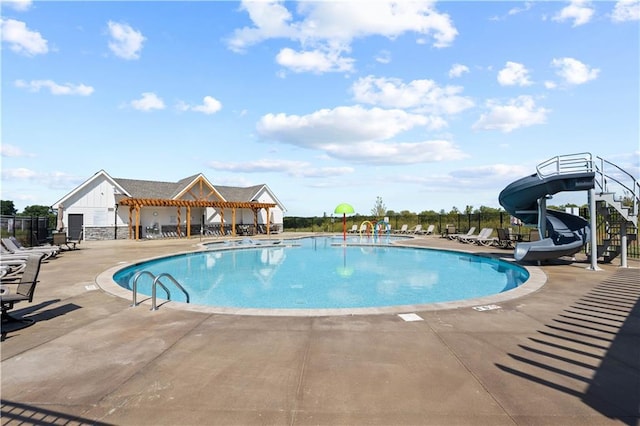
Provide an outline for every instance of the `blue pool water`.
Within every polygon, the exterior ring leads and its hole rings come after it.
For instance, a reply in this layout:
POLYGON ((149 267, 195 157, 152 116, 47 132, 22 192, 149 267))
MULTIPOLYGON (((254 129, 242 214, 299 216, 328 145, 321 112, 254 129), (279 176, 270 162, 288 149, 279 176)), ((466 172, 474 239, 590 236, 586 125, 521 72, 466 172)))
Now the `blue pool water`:
MULTIPOLYGON (((528 279, 529 273, 522 267, 495 259, 462 253, 429 249, 398 247, 386 244, 341 245, 342 240, 323 237, 256 244, 240 243, 228 250, 225 244, 215 244, 218 249, 171 256, 126 267, 114 274, 114 280, 122 287, 132 290, 133 278, 137 272, 144 270, 154 274, 169 273, 186 288, 193 304, 223 307, 273 309, 316 309, 381 307, 455 301, 490 295, 513 289, 528 279)), ((150 295, 152 278, 145 274, 137 280, 138 294, 150 295)), ((169 285, 172 300, 185 302, 185 296, 169 285)), ((165 298, 167 294, 158 287, 158 297, 165 298)), ((352 243, 359 241, 351 236, 352 243)))

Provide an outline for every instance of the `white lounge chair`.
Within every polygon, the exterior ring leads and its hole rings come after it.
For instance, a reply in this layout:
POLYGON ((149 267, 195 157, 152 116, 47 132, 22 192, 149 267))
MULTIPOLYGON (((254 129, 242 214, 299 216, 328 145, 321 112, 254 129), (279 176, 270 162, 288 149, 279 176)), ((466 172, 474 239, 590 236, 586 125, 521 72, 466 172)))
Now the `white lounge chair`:
POLYGON ((463 236, 459 237, 458 240, 459 241, 463 243, 470 244, 477 242, 478 239, 483 238, 488 238, 491 234, 493 232, 493 228, 483 228, 477 235, 463 236))
POLYGON ((397 234, 403 234, 407 233, 408 229, 408 225, 407 224, 403 224, 401 228, 397 230, 392 231, 397 234))
POLYGON ((449 234, 448 237, 451 240, 455 240, 459 238, 460 237, 465 237, 472 236, 474 233, 476 229, 476 227, 474 226, 470 228, 467 233, 449 234))
POLYGON ((414 228, 408 231, 407 233, 416 234, 420 234, 422 231, 422 226, 421 224, 417 224, 414 228))
POLYGON ((423 234, 426 235, 432 235, 435 228, 435 226, 434 224, 430 224, 424 232, 423 230, 423 234))

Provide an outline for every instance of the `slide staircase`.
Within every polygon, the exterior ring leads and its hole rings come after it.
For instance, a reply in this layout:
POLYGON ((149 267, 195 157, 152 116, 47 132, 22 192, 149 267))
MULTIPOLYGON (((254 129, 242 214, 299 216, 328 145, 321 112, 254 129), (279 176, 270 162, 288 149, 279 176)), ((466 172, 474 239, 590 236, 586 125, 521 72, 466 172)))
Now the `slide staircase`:
POLYGON ((597 247, 597 256, 605 262, 610 262, 626 251, 628 244, 637 239, 638 218, 640 201, 640 183, 636 177, 612 163, 600 157, 595 157, 594 166, 596 173, 596 192, 595 197, 597 214, 599 220, 597 225, 598 229, 599 241, 597 247))

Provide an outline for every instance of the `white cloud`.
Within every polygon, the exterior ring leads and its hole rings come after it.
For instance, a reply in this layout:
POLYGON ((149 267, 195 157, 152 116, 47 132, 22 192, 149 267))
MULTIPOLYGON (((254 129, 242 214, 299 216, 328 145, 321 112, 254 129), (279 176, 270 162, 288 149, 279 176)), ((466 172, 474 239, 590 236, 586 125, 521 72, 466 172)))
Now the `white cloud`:
POLYGON ((222 109, 222 105, 220 101, 211 96, 204 96, 202 105, 190 105, 183 102, 179 102, 177 106, 178 109, 184 111, 192 111, 201 112, 207 115, 211 115, 214 114, 222 109))
POLYGON ((26 11, 30 9, 32 5, 32 0, 3 0, 3 7, 9 7, 17 11, 21 12, 26 11))
POLYGON ((352 71, 354 60, 351 58, 347 58, 340 56, 341 52, 336 50, 330 51, 314 50, 297 52, 290 48, 285 48, 280 51, 276 57, 276 62, 280 65, 289 69, 296 73, 305 72, 319 73, 332 72, 343 72, 352 71))
POLYGON ((636 21, 640 20, 640 0, 620 0, 616 2, 613 12, 611 16, 612 21, 615 22, 636 21))
POLYGON ((552 17, 553 21, 562 22, 569 20, 573 20, 573 28, 590 22, 594 14, 594 10, 586 0, 572 0, 569 5, 565 7, 555 15, 552 17))
POLYGON ((466 158, 466 154, 448 140, 433 140, 410 143, 386 143, 374 141, 361 142, 349 145, 335 144, 329 144, 323 147, 326 153, 332 157, 357 163, 388 165, 415 164, 459 160, 466 158))
POLYGON ((429 125, 429 119, 421 115, 413 114, 397 109, 387 110, 378 108, 366 109, 359 106, 339 107, 332 109, 323 109, 308 115, 267 114, 260 119, 257 125, 257 131, 263 138, 308 148, 319 148, 331 143, 346 144, 372 140, 384 140, 389 139, 402 132, 407 131, 417 126, 425 126, 429 125))
POLYGON ((19 181, 35 183, 40 185, 45 188, 52 189, 68 189, 78 185, 83 181, 83 179, 69 175, 65 173, 56 171, 44 173, 25 168, 3 168, 1 175, 3 180, 10 181, 19 181))
POLYGON ((297 72, 351 71, 353 59, 342 56, 343 52, 351 52, 351 44, 354 39, 378 35, 392 39, 409 32, 416 33, 422 40, 426 36, 431 37, 434 46, 439 48, 449 46, 458 34, 448 15, 437 12, 431 1, 399 2, 388 0, 379 0, 372 2, 301 2, 297 4, 296 17, 302 17, 297 21, 282 1, 269 1, 265 2, 243 1, 241 9, 249 14, 253 26, 236 29, 227 42, 230 49, 236 52, 243 52, 252 45, 274 38, 283 38, 299 44, 299 49, 286 48, 281 50, 278 56, 278 62, 284 66, 290 66, 297 72))
POLYGON ((368 76, 359 79, 353 84, 351 89, 354 94, 354 99, 358 102, 394 108, 410 108, 437 114, 456 114, 474 106, 474 102, 470 98, 461 96, 462 86, 440 86, 432 80, 414 80, 406 84, 401 79, 368 76))
POLYGON ((383 64, 387 64, 391 62, 391 52, 387 50, 382 50, 376 55, 375 60, 378 62, 383 64))
POLYGON ((3 157, 34 157, 34 154, 26 153, 19 147, 5 143, 0 144, 0 155, 3 157))
POLYGON ((11 19, 0 19, 0 31, 2 35, 2 41, 8 43, 12 51, 29 56, 33 56, 39 54, 44 54, 48 52, 48 42, 43 38, 39 32, 33 31, 27 28, 26 23, 11 19))
POLYGON ((531 9, 534 3, 530 1, 526 1, 528 2, 525 2, 523 7, 515 7, 513 8, 508 11, 508 15, 512 16, 520 13, 525 12, 531 9))
POLYGON ((29 82, 21 80, 15 81, 15 86, 17 87, 26 89, 32 92, 38 92, 43 88, 49 89, 50 93, 54 95, 72 95, 89 96, 94 92, 94 88, 83 84, 75 85, 71 83, 66 83, 62 85, 49 80, 33 80, 29 82))
POLYGON ((460 64, 454 64, 451 68, 448 73, 449 78, 456 78, 461 76, 462 74, 471 72, 467 66, 460 64))
POLYGON ((110 50, 117 56, 124 59, 130 60, 139 58, 143 43, 146 39, 141 32, 134 30, 129 24, 122 24, 110 21, 108 22, 109 34, 112 39, 110 40, 108 45, 110 50))
POLYGON ((536 106, 533 98, 529 96, 521 96, 510 100, 505 105, 491 100, 487 102, 488 113, 482 114, 478 121, 471 127, 475 130, 498 130, 507 133, 519 128, 545 123, 548 114, 550 110, 536 106))
POLYGON ((311 163, 304 161, 262 159, 253 161, 238 163, 211 161, 207 165, 213 169, 221 171, 226 171, 240 173, 262 173, 266 172, 277 173, 283 173, 293 177, 305 177, 314 178, 332 176, 341 176, 350 174, 354 172, 353 167, 314 167, 311 163))
POLYGON ((330 157, 353 162, 365 162, 379 164, 410 164, 435 161, 459 159, 466 156, 449 141, 404 142, 400 143, 389 140, 400 134, 410 130, 417 126, 429 126, 430 118, 396 109, 386 110, 378 108, 367 109, 357 106, 322 110, 303 116, 280 114, 268 114, 262 117, 257 125, 258 134, 263 138, 310 149, 320 150, 330 157))
POLYGON ((164 101, 153 92, 146 92, 142 93, 142 97, 139 99, 131 101, 131 105, 134 109, 144 111, 150 111, 155 109, 160 110, 164 109, 165 107, 164 101))
POLYGON ((557 74, 568 84, 575 85, 583 84, 597 78, 600 70, 595 68, 591 68, 577 59, 565 57, 566 58, 557 58, 553 59, 551 65, 556 68, 558 68, 557 74))
POLYGON ((519 63, 508 61, 503 69, 498 72, 497 80, 501 86, 511 86, 515 85, 520 86, 527 86, 533 84, 529 79, 529 72, 524 65, 519 63))

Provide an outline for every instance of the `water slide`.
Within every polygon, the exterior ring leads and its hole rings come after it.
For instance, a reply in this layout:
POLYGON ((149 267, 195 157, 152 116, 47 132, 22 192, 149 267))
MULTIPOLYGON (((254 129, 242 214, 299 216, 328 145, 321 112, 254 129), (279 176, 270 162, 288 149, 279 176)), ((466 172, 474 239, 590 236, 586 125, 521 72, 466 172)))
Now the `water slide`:
POLYGON ((503 208, 512 215, 520 219, 526 224, 537 225, 541 231, 547 230, 546 237, 542 235, 540 241, 522 242, 517 243, 514 253, 514 258, 518 261, 539 261, 574 255, 589 241, 590 235, 589 222, 582 217, 559 211, 551 210, 546 210, 546 198, 559 192, 570 191, 584 191, 594 188, 594 180, 595 174, 591 172, 555 174, 546 177, 538 173, 522 178, 508 185, 499 195, 499 201, 503 208))

